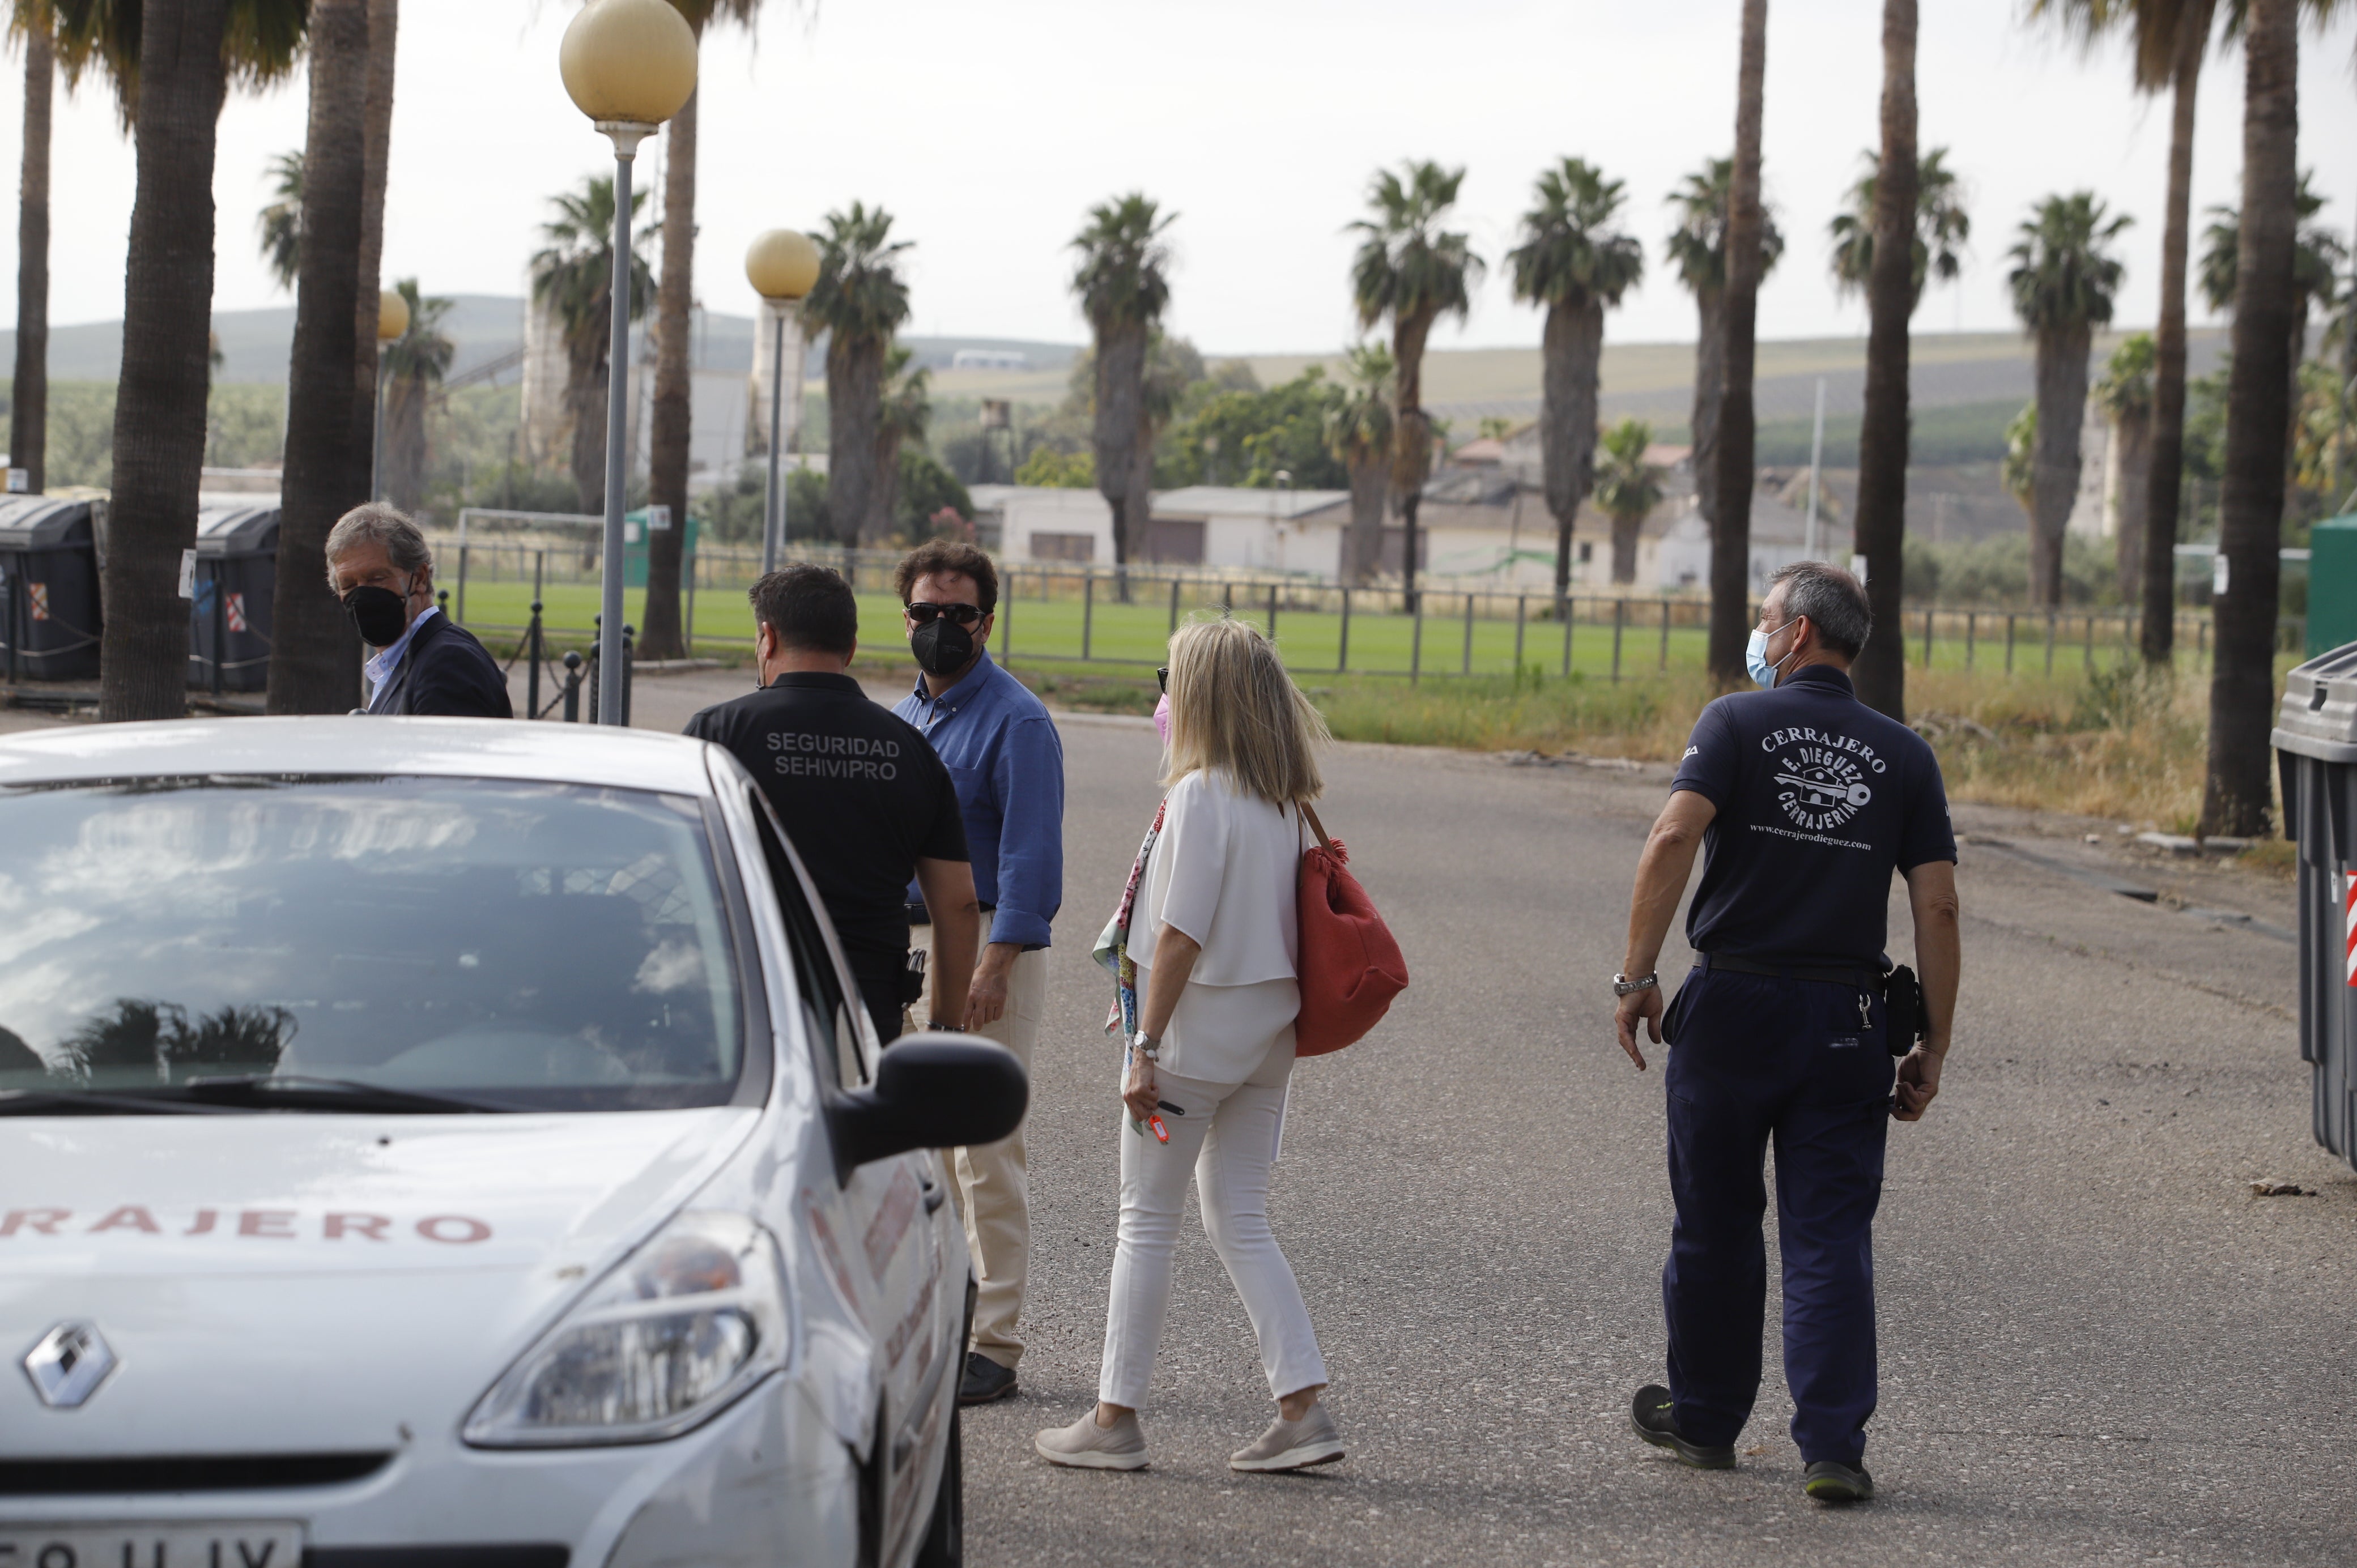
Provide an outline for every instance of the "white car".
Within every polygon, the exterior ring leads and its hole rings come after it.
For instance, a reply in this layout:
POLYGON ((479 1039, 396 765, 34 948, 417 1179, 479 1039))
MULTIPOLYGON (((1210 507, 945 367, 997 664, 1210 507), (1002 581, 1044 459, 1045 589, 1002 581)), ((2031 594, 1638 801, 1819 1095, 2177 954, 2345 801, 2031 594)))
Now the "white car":
POLYGON ((997 1139, 1019 1122, 1028 1090, 1012 1056, 986 1041, 933 1034, 881 1052, 810 885, 748 774, 722 750, 682 738, 587 726, 371 717, 78 727, 0 741, 0 1568, 629 1568, 650 1564, 944 1564, 962 1554, 956 1397, 970 1292, 966 1250, 934 1148, 997 1139))

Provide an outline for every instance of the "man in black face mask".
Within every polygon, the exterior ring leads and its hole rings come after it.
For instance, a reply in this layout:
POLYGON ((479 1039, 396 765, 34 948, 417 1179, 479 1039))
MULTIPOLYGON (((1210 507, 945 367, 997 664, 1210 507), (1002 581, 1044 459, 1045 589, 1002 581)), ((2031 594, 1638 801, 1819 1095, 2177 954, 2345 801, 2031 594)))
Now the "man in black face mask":
POLYGON ((348 512, 332 529, 325 547, 328 581, 371 654, 364 667, 371 694, 364 711, 370 714, 512 718, 505 679, 495 660, 474 637, 442 615, 435 603, 430 551, 414 522, 392 506, 371 501, 348 512))

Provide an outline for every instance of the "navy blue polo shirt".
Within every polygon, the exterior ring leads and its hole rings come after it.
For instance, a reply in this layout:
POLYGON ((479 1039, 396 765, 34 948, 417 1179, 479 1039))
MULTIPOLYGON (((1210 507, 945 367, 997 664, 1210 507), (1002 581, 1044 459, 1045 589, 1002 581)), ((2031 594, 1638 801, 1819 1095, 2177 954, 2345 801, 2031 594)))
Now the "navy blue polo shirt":
POLYGON ((1671 789, 1695 790, 1717 809, 1706 837, 1704 873, 1689 910, 1686 937, 1696 952, 1803 966, 1880 965, 1886 943, 1891 873, 1957 856, 1942 778, 1930 746, 1912 730, 1858 702, 1846 673, 1827 665, 1810 665, 1791 674, 1771 690, 1725 695, 1709 703, 1697 722, 1671 789))

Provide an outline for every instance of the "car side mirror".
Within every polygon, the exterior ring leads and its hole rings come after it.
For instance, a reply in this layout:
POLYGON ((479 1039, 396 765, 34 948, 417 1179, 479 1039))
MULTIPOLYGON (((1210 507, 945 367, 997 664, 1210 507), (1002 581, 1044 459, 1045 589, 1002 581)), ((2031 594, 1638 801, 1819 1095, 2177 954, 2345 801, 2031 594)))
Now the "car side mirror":
POLYGON ((974 1036, 945 1032, 907 1036, 883 1051, 872 1085, 831 1099, 826 1110, 839 1176, 845 1178, 858 1166, 912 1150, 986 1144, 1009 1136, 1020 1124, 1028 1104, 1028 1075, 1010 1050, 974 1036))

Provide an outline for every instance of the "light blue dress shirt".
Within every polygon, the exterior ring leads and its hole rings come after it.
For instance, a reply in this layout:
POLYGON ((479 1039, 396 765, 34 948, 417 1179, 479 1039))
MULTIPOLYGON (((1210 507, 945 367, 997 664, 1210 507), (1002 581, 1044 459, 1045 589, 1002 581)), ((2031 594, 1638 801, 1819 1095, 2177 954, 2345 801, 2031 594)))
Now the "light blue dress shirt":
POLYGON ((364 663, 364 672, 369 682, 370 696, 366 711, 371 714, 378 712, 384 698, 391 675, 399 666, 413 639, 428 619, 440 613, 437 606, 430 605, 415 618, 394 643, 372 654, 364 663))
MULTIPOLYGON (((978 901, 994 911, 987 940, 1039 949, 1049 945, 1051 923, 1060 906, 1062 861, 1063 758, 1059 735, 1046 709, 1029 691, 993 661, 985 650, 972 669, 937 699, 929 696, 922 677, 893 712, 925 734, 952 776, 961 805, 978 901)), ((921 897, 912 883, 909 897, 914 903, 921 897)))

